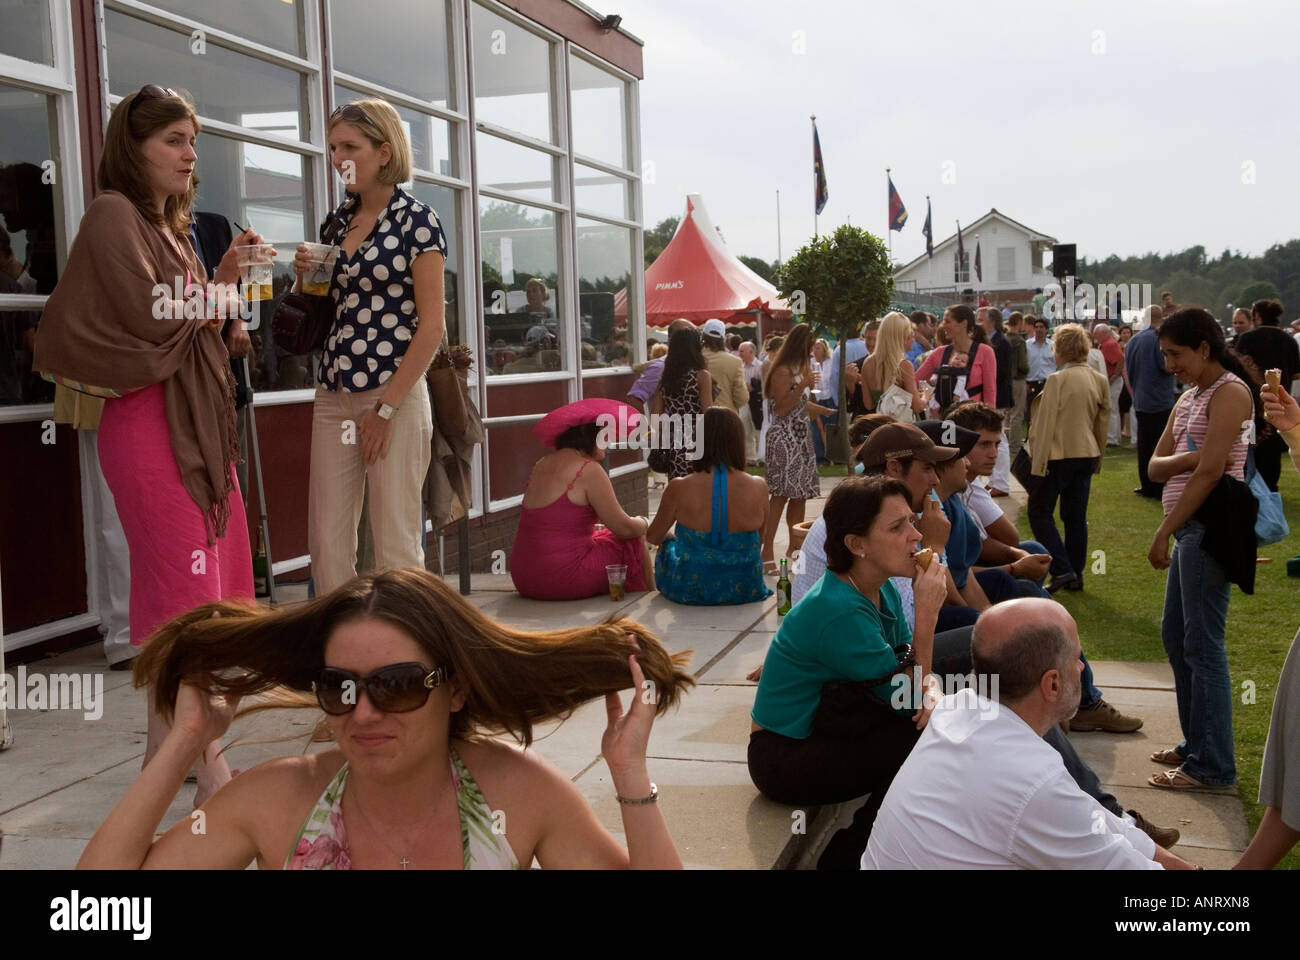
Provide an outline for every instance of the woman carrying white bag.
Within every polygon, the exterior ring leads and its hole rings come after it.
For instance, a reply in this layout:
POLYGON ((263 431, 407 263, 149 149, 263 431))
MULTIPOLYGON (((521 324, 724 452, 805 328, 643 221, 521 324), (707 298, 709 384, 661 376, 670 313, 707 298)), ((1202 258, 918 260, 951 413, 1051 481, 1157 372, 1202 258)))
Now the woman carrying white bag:
POLYGON ((912 422, 917 414, 924 412, 927 400, 918 389, 916 373, 906 355, 913 342, 913 328, 907 317, 897 311, 888 313, 882 320, 877 339, 876 350, 864 360, 862 367, 863 395, 869 409, 903 422, 912 422))

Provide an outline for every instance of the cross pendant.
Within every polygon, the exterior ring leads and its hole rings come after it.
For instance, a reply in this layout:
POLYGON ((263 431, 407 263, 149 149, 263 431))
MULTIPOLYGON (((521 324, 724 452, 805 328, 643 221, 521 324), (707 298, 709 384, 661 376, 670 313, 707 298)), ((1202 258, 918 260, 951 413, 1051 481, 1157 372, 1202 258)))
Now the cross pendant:
POLYGON ((409 863, 409 861, 406 857, 402 857, 399 862, 402 870, 406 870, 409 863))

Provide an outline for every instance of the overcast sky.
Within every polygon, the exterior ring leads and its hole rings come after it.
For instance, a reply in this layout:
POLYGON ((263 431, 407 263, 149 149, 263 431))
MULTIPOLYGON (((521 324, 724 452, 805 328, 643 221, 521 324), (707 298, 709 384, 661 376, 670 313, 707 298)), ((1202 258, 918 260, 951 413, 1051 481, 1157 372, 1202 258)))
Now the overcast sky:
POLYGON ((810 113, 816 114, 831 198, 818 222, 823 232, 848 220, 883 237, 887 216, 886 166, 910 214, 903 231, 892 234, 895 260, 906 261, 924 251, 925 194, 931 195, 936 243, 993 208, 1062 242, 1076 242, 1081 257, 1176 251, 1201 242, 1213 256, 1227 247, 1253 255, 1300 235, 1299 8, 1292 0, 1093 0, 1089 2, 808 0, 604 0, 601 9, 622 14, 624 27, 645 41, 641 107, 643 161, 653 165, 654 183, 645 184, 645 225, 682 213, 687 192, 699 192, 734 253, 777 257, 776 190, 781 190, 781 252, 786 257, 813 234, 810 113))

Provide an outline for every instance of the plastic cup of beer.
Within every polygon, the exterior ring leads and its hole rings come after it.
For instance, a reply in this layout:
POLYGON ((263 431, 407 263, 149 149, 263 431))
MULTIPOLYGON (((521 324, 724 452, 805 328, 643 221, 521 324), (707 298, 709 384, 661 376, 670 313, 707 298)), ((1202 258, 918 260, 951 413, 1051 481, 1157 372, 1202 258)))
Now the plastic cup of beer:
POLYGON ((237 255, 241 278, 244 284, 246 299, 251 302, 272 299, 272 276, 275 248, 269 244, 251 244, 237 247, 237 255))
POLYGON ((300 245, 308 250, 309 266, 303 275, 301 289, 304 294, 315 296, 328 296, 333 273, 340 252, 338 246, 325 244, 305 242, 300 245))
POLYGON ((617 602, 625 599, 627 567, 625 564, 612 564, 606 566, 609 591, 611 600, 617 602))

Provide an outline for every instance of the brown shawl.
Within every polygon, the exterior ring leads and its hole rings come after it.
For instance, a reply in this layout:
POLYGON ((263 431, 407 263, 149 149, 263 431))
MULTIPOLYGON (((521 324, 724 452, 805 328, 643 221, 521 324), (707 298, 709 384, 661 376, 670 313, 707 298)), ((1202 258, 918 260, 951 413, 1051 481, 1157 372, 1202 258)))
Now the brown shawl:
POLYGON ((185 488, 204 515, 209 545, 224 534, 230 513, 231 465, 240 458, 234 413, 234 382, 218 327, 207 327, 202 319, 185 319, 183 302, 176 302, 176 283, 184 290, 187 268, 196 283, 207 278, 187 238, 177 241, 184 260, 159 227, 149 222, 128 198, 114 190, 99 195, 87 208, 59 283, 49 298, 38 325, 33 366, 39 370, 124 392, 162 383, 171 444, 185 488), (173 317, 155 318, 158 283, 167 288, 173 317))

